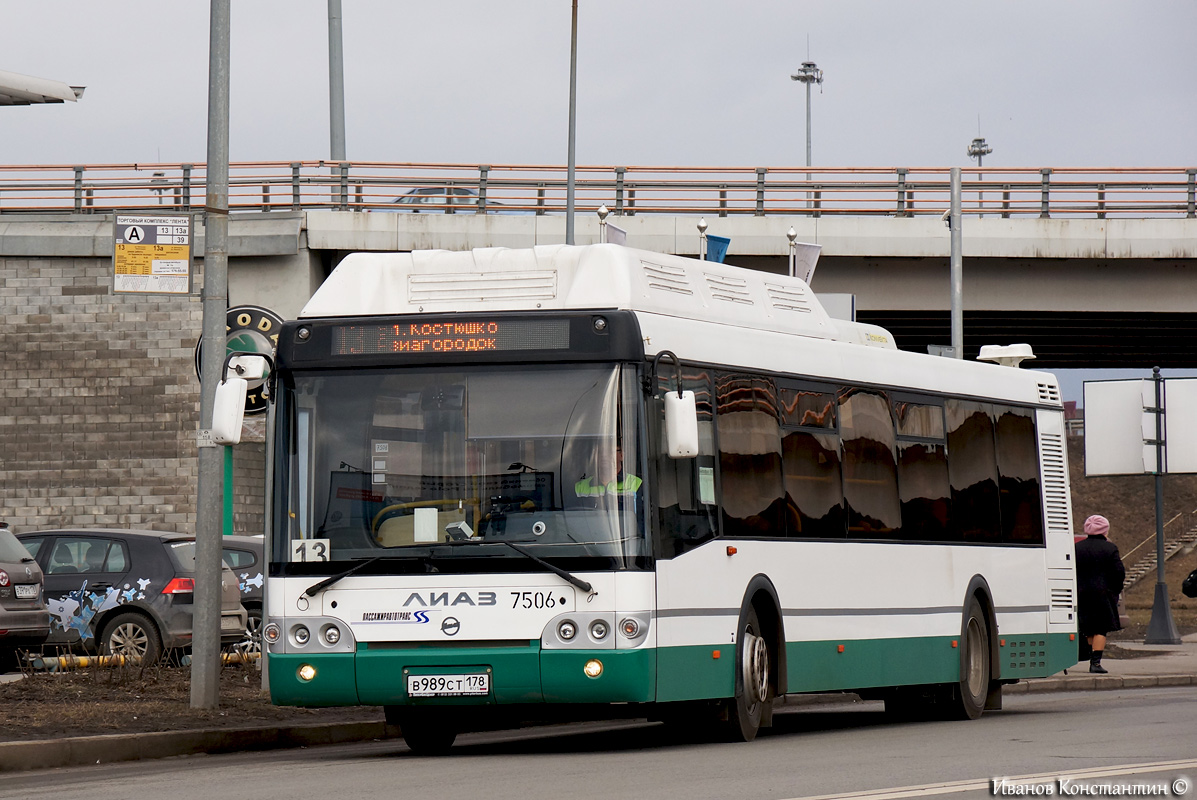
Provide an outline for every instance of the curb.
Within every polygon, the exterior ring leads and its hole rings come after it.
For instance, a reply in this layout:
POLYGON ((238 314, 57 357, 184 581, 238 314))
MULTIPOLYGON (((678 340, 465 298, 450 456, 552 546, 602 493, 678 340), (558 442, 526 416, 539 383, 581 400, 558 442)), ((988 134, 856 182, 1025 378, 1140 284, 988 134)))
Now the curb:
POLYGON ((1003 688, 1004 694, 1043 693, 1050 692, 1075 691, 1114 690, 1121 689, 1197 685, 1197 675, 1178 675, 1140 676, 1086 675, 1029 679, 1003 688))
MULTIPOLYGON (((125 734, 112 734, 31 741, 0 742, 0 774, 41 769, 134 761, 204 753, 212 754, 292 748, 398 738, 398 729, 379 721, 297 725, 281 727, 213 729, 125 734)), ((1197 685, 1197 675, 1123 676, 1098 676, 1084 675, 1030 679, 1002 687, 1005 695, 1017 694, 1129 689, 1197 685)), ((787 707, 861 702, 854 693, 793 694, 781 698, 781 705, 787 707)))
POLYGON ((301 725, 275 728, 205 729, 131 734, 112 734, 21 742, 0 742, 0 773, 101 763, 113 763, 203 753, 208 754, 301 747, 397 737, 399 732, 380 721, 301 725))

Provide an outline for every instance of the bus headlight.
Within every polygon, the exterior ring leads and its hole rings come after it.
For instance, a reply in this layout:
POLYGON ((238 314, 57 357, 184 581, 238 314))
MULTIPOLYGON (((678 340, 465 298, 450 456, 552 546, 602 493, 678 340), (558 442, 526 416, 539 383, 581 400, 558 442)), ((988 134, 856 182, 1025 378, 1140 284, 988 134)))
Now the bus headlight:
POLYGON ((557 631, 559 637, 565 641, 569 641, 573 639, 577 632, 576 625, 570 620, 564 620, 559 625, 557 631))
POLYGON ((310 639, 310 631, 305 625, 296 625, 292 630, 292 637, 296 644, 303 646, 307 644, 310 639))
POLYGON ((327 625, 323 631, 323 638, 328 645, 335 645, 340 640, 341 636, 339 628, 334 625, 327 625))
POLYGON ((310 682, 316 675, 316 670, 311 664, 304 664, 299 667, 297 673, 299 678, 305 682, 310 682))
POLYGON ((584 666, 583 670, 586 675, 591 678, 597 678, 602 674, 603 670, 602 662, 597 659, 590 659, 584 666))
POLYGON ((269 644, 275 644, 281 639, 282 629, 277 623, 271 622, 266 625, 263 629, 263 639, 269 644))
MULTIPOLYGON (((599 619, 592 622, 589 629, 590 631, 590 635, 597 641, 604 640, 609 631, 608 624, 603 620, 599 619)), ((599 668, 601 672, 601 664, 599 668)))
POLYGON ((620 631, 629 639, 635 638, 640 633, 640 625, 638 621, 630 617, 620 621, 620 631))

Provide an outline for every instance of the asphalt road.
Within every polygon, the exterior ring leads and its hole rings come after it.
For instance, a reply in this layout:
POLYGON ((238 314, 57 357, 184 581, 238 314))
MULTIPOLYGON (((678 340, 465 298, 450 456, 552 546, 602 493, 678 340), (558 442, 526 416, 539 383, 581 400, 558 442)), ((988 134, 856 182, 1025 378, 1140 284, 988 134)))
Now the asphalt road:
POLYGON ((1116 785, 1164 784, 1172 797, 1174 781, 1188 780, 1187 796, 1197 798, 1190 779, 1197 779, 1197 688, 1189 687, 1022 695, 1006 699, 1006 709, 973 722, 892 722, 877 703, 806 707, 775 715, 775 727, 750 744, 688 744, 666 741, 662 726, 635 722, 581 724, 462 736, 449 757, 424 759, 412 756, 399 740, 252 754, 191 757, 12 774, 0 780, 0 798, 129 797, 253 798, 258 799, 345 796, 477 800, 496 798, 562 800, 566 798, 769 798, 851 797, 855 800, 885 800, 903 797, 992 797, 994 778, 1005 778, 1008 786, 1029 786, 1031 776, 1050 781, 1056 797, 1074 791, 1077 784, 1053 782, 1060 778, 1116 785))

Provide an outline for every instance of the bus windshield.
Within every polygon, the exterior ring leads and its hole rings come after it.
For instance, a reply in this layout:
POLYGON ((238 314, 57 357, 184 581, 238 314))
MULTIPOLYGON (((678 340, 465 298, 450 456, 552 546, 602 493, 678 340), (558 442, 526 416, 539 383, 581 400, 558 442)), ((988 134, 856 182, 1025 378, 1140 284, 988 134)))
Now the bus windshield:
POLYGON ((635 376, 632 369, 608 364, 596 366, 483 366, 475 368, 297 372, 282 376, 278 445, 285 454, 277 463, 287 477, 276 500, 275 560, 348 562, 377 557, 502 558, 604 557, 619 566, 645 554, 640 428, 635 376))

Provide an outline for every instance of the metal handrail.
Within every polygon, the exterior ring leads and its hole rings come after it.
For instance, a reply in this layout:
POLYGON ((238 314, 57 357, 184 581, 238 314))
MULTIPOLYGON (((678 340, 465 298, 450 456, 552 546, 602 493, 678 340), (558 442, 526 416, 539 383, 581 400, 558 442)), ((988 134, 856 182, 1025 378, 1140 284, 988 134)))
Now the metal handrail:
MULTIPOLYGON (((616 216, 637 214, 784 215, 939 216, 950 205, 950 167, 811 167, 619 166, 592 165, 576 167, 577 208, 586 211, 606 204, 616 216)), ((563 213, 567 180, 563 166, 471 164, 315 161, 230 163, 229 200, 231 211, 331 209, 358 211, 395 211, 394 201, 413 189, 424 187, 461 187, 471 191, 464 204, 438 208, 456 213, 563 213)), ((1197 168, 1010 168, 965 168, 961 212, 998 217, 1189 218, 1197 217, 1197 168)), ((202 211, 205 192, 205 164, 0 165, 0 213, 59 212, 94 213, 164 207, 202 211)))

